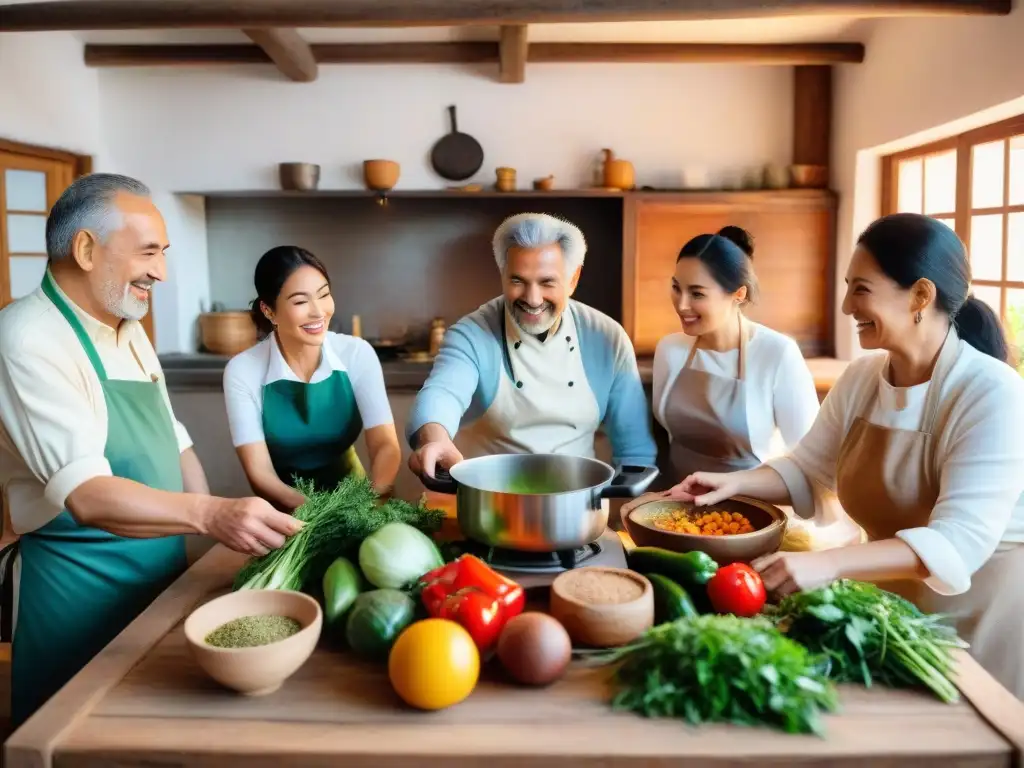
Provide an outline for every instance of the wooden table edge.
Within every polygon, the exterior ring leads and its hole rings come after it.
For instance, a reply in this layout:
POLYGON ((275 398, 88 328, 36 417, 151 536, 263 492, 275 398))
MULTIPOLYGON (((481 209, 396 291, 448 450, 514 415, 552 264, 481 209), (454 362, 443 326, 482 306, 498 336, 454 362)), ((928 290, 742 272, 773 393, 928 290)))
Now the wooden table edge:
POLYGON ((131 669, 212 591, 226 586, 225 573, 233 562, 242 565, 245 557, 217 544, 184 573, 73 678, 10 736, 4 745, 4 763, 7 768, 52 768, 54 750, 68 733, 91 712, 107 693, 124 679, 131 669))
MULTIPOLYGON (((4 745, 4 764, 9 768, 52 768, 54 752, 73 729, 87 717, 108 692, 119 684, 137 663, 149 652, 212 591, 226 587, 230 582, 229 574, 242 565, 245 557, 217 544, 177 580, 65 686, 12 735, 4 745)), ((963 696, 989 726, 1012 746, 1014 767, 1024 765, 1024 704, 1002 686, 965 651, 958 651, 956 684, 963 696)))
POLYGON ((1018 768, 1024 765, 1024 703, 1003 686, 991 675, 965 650, 957 650, 957 674, 955 682, 962 695, 988 724, 1010 744, 1013 752, 1012 765, 1018 768))

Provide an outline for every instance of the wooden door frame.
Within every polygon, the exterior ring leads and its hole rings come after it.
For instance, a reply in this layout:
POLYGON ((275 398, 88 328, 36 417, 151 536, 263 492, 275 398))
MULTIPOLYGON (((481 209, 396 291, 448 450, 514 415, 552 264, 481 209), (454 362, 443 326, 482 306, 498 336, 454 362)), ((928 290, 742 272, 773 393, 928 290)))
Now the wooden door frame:
MULTIPOLYGON (((92 156, 61 149, 46 147, 0 138, 0 150, 17 154, 45 159, 63 161, 71 164, 74 178, 93 173, 93 160, 92 156)), ((153 298, 151 295, 149 312, 145 315, 141 322, 151 342, 155 346, 155 331, 153 325, 153 298)))

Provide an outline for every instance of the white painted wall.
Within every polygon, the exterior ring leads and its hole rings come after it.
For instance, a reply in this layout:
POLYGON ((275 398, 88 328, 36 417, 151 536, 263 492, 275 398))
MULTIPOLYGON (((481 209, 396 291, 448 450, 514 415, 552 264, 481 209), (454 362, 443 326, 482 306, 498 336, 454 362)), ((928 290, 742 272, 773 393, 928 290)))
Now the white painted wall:
MULTIPOLYGON (((308 161, 322 165, 321 188, 362 188, 361 163, 366 158, 389 158, 402 164, 401 189, 441 188, 447 183, 432 172, 428 158, 432 144, 448 130, 446 105, 457 104, 460 129, 476 137, 484 146, 485 163, 476 181, 493 184, 495 166, 508 165, 518 169, 520 187, 528 187, 534 178, 554 173, 558 187, 589 185, 601 148, 609 147, 635 164, 639 184, 680 186, 686 169, 732 174, 770 162, 790 162, 792 74, 788 68, 725 66, 604 65, 531 66, 526 85, 503 85, 495 81, 493 68, 400 66, 322 67, 320 78, 310 85, 286 82, 270 68, 246 67, 199 70, 105 70, 99 75, 105 138, 114 151, 118 168, 166 192, 276 188, 279 161, 308 161)), ((193 319, 210 292, 204 280, 206 256, 197 227, 185 234, 188 250, 184 252, 177 232, 171 232, 176 266, 172 279, 177 317, 164 314, 157 296, 159 351, 191 350, 193 319)))
POLYGON ((0 34, 0 138, 93 155, 95 168, 100 171, 105 161, 99 111, 99 80, 97 70, 85 67, 82 58, 82 44, 69 32, 24 34, 0 34))
POLYGON ((835 131, 833 150, 834 185, 840 194, 837 285, 837 356, 848 359, 860 351, 849 319, 842 316, 839 307, 844 291, 842 280, 857 235, 880 213, 879 157, 883 154, 929 142, 1024 112, 1024 9, 1019 2, 1010 17, 907 19, 878 21, 865 39, 867 55, 864 64, 838 67, 836 76, 835 131))

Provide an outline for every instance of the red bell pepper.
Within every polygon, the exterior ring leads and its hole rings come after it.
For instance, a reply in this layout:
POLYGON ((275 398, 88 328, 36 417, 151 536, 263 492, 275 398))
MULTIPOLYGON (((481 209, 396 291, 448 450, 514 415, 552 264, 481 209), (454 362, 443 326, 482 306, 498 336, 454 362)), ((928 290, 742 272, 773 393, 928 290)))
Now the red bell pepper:
POLYGON ((525 604, 525 591, 522 586, 496 572, 474 555, 463 555, 455 561, 425 574, 421 579, 421 598, 430 617, 449 619, 461 625, 468 631, 481 652, 489 651, 495 644, 507 620, 522 612, 525 604))

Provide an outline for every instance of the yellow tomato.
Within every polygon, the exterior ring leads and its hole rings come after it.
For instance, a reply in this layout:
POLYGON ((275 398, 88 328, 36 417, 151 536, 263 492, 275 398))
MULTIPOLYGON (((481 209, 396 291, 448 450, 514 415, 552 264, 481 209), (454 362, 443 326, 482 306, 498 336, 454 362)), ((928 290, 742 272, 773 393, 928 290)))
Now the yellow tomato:
POLYGON ((470 634, 459 624, 446 619, 426 619, 412 624, 399 635, 390 652, 388 662, 389 677, 394 690, 409 705, 420 709, 435 710, 446 708, 462 701, 472 692, 478 680, 480 667, 479 652, 470 634))

